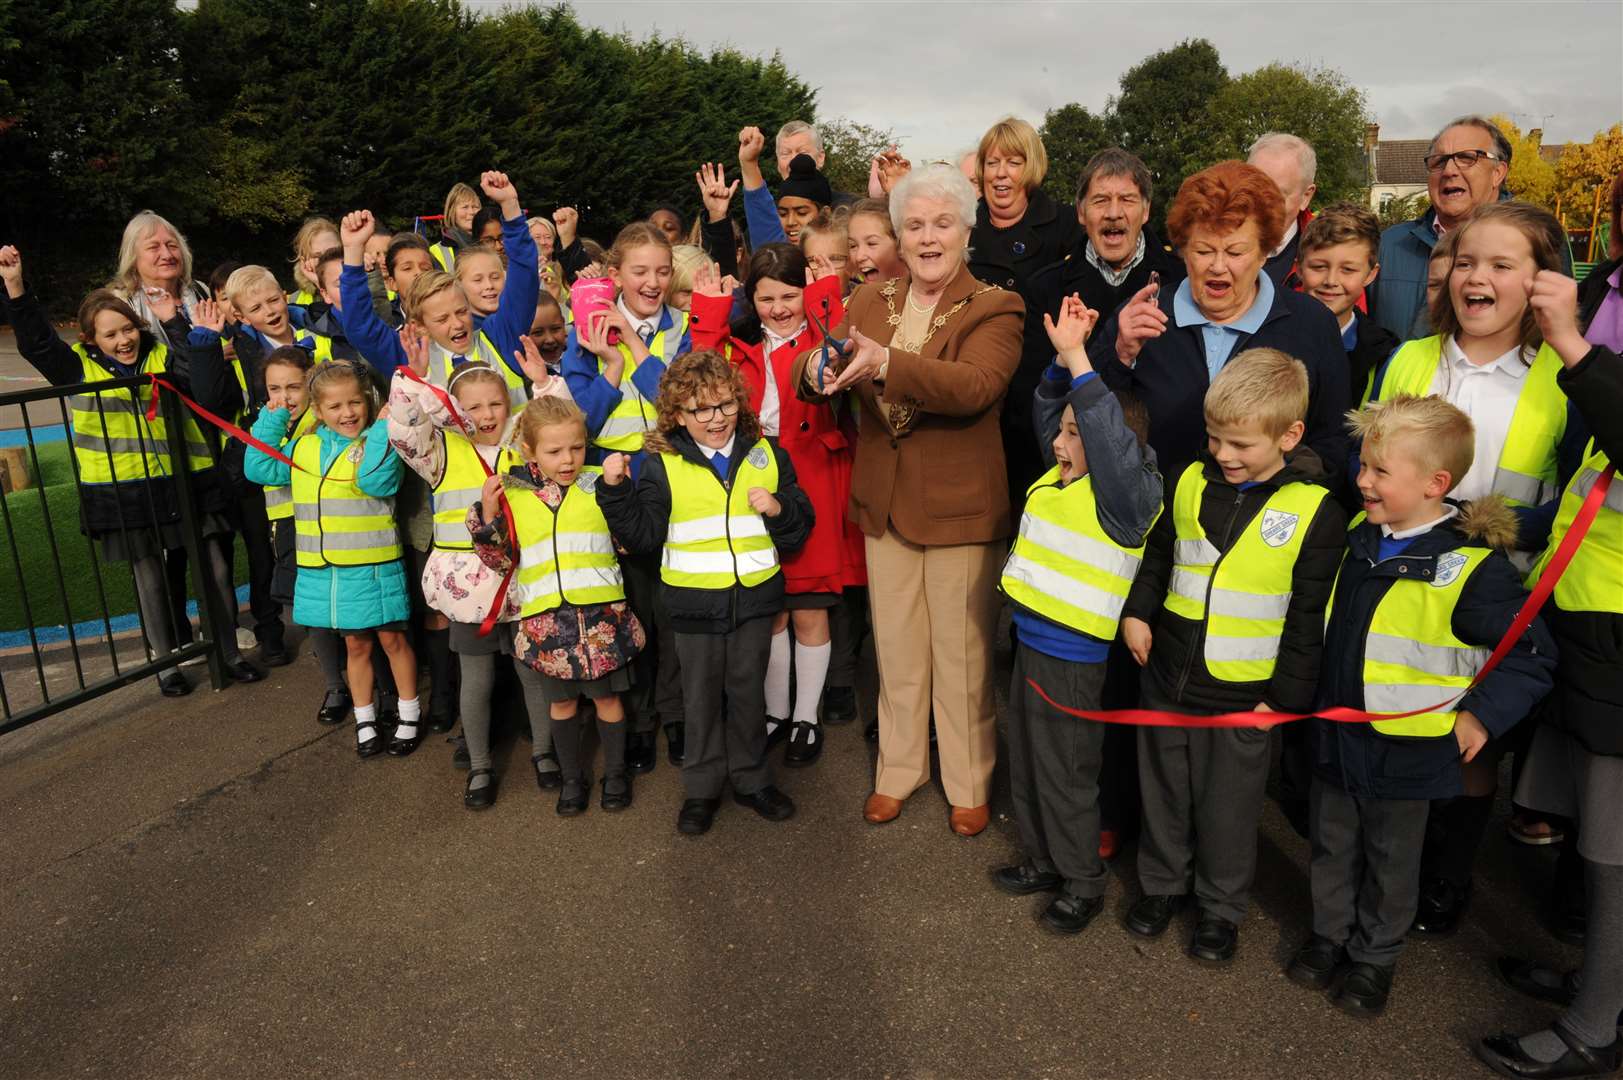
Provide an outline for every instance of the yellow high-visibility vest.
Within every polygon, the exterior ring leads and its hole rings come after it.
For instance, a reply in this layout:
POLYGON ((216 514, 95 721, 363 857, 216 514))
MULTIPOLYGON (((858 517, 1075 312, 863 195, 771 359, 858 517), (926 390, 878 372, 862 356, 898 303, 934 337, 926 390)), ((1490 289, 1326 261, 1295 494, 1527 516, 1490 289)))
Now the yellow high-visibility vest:
POLYGON ((1090 475, 1059 486, 1060 467, 1055 465, 1028 489, 1022 521, 999 581, 1003 592, 1015 603, 1056 624, 1108 642, 1114 640, 1125 601, 1142 560, 1144 544, 1126 548, 1109 537, 1100 524, 1090 475))
POLYGON ((1294 568, 1306 535, 1330 492, 1317 485, 1292 481, 1274 490, 1260 512, 1224 553, 1209 541, 1198 517, 1207 482, 1200 461, 1185 469, 1175 489, 1173 508, 1175 530, 1174 561, 1166 602, 1167 610, 1187 619, 1206 622, 1204 653, 1205 666, 1214 679, 1229 682, 1257 682, 1267 680, 1273 673, 1292 590, 1294 568))
MULTIPOLYGON (((1623 479, 1614 478, 1590 528, 1554 589, 1553 598, 1558 608, 1571 612, 1584 611, 1623 614, 1623 479)), ((1532 587, 1551 559, 1602 472, 1611 464, 1606 454, 1597 449, 1591 439, 1585 459, 1563 493, 1547 547, 1526 578, 1527 587, 1532 587)))
POLYGON ((402 552, 393 512, 393 499, 370 496, 358 486, 357 471, 364 452, 364 436, 336 456, 324 472, 320 464, 321 435, 313 432, 294 441, 289 456, 297 467, 291 473, 297 566, 306 567, 375 565, 400 559, 402 552))
MULTIPOLYGON (((146 420, 147 393, 139 388, 70 395, 69 400, 73 444, 80 482, 88 484, 138 481, 171 475, 167 425, 161 413, 150 422, 146 420)), ((189 471, 197 472, 211 467, 214 463, 209 444, 188 411, 183 426, 189 471)), ((92 356, 83 344, 72 345, 82 364, 81 382, 88 383, 111 381, 115 376, 92 356)), ((167 347, 160 342, 154 344, 142 361, 137 374, 167 374, 167 347)))
MULTIPOLYGON (((447 430, 444 434, 445 466, 440 480, 433 488, 433 536, 435 550, 473 551, 472 539, 466 524, 467 511, 479 500, 487 475, 477 449, 471 441, 461 433, 447 430)), ((499 450, 494 471, 503 475, 523 459, 510 449, 504 447, 499 450)))
MULTIPOLYGON (((644 434, 657 430, 657 414, 653 401, 645 397, 634 383, 633 376, 637 366, 628 345, 623 341, 617 346, 625 359, 619 386, 621 397, 593 439, 593 444, 606 450, 635 453, 642 449, 644 434)), ((658 356, 667 366, 675 359, 689 324, 689 314, 667 307, 666 311, 672 319, 672 326, 657 332, 649 346, 649 355, 658 356)), ((598 361, 600 374, 606 366, 600 357, 598 361)))
POLYGON ((764 437, 746 452, 735 445, 734 453, 745 453, 736 473, 728 487, 709 464, 696 464, 675 453, 661 453, 671 488, 671 509, 662 556, 661 580, 672 586, 696 589, 721 590, 738 585, 757 586, 780 572, 776 549, 763 517, 749 505, 748 490, 757 487, 776 493, 779 479, 776 456, 764 437))
POLYGON ((508 490, 507 501, 512 513, 515 542, 519 550, 519 566, 514 580, 523 618, 567 604, 579 606, 608 603, 625 599, 624 587, 610 529, 596 503, 595 490, 602 470, 589 467, 576 478, 556 510, 527 490, 508 490))

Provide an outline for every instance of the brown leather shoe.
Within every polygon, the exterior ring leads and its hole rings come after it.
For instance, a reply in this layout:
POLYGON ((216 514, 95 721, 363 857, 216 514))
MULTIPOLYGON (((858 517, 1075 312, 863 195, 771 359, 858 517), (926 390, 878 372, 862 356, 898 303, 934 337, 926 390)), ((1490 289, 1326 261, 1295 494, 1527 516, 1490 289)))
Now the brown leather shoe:
POLYGON ((965 808, 956 806, 952 807, 950 817, 950 826, 955 833, 968 837, 975 836, 985 829, 989 820, 989 804, 983 804, 976 807, 965 808))
POLYGON ((863 815, 866 821, 871 824, 883 824, 894 820, 899 816, 902 806, 901 800, 875 792, 866 799, 863 815))

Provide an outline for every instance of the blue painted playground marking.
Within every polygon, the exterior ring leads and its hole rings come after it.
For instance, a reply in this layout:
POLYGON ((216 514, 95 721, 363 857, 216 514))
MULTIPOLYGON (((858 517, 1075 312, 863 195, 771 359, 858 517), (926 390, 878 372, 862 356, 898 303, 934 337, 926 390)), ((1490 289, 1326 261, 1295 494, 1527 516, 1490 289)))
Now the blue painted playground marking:
MULTIPOLYGON (((35 445, 59 442, 66 440, 66 432, 63 424, 37 425, 32 428, 35 445)), ((27 431, 22 428, 0 430, 0 448, 22 447, 28 445, 27 431)))

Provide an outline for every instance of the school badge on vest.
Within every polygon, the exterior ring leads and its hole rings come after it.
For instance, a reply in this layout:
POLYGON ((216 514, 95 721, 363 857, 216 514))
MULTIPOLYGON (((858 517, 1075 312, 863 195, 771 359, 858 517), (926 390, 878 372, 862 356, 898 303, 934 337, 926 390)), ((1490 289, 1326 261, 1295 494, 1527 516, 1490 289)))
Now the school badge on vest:
POLYGON ((363 461, 365 449, 362 442, 358 441, 351 445, 345 453, 348 460, 354 464, 358 465, 363 461))
POLYGON ((585 493, 590 494, 594 492, 597 485, 598 474, 594 473, 583 473, 575 480, 575 486, 585 493))
POLYGON ((1448 552, 1439 556, 1436 562, 1434 574, 1431 583, 1433 587, 1445 587, 1451 584, 1459 575, 1461 571, 1468 561, 1467 556, 1458 552, 1448 552))
POLYGON ((746 459, 752 467, 763 470, 767 468, 768 464, 767 450, 759 445, 750 450, 746 459))
POLYGON ((1264 542, 1272 547, 1280 547, 1290 541, 1299 523, 1299 514, 1275 509, 1264 508, 1260 524, 1260 535, 1264 542))

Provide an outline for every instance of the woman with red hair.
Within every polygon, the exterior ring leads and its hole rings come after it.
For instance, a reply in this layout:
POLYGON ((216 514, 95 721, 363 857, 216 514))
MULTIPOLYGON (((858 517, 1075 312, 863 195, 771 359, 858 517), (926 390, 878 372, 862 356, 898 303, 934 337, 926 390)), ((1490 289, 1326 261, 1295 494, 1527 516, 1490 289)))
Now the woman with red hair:
POLYGON ((1322 303, 1291 290, 1276 290, 1262 268, 1283 234, 1285 209, 1278 187, 1259 169, 1238 161, 1224 161, 1191 176, 1182 185, 1168 213, 1167 234, 1182 255, 1189 276, 1174 289, 1161 290, 1153 280, 1108 321, 1089 346, 1091 361, 1112 390, 1131 390, 1144 402, 1149 414, 1149 440, 1164 476, 1178 476, 1206 444, 1202 403, 1209 384, 1230 358, 1249 348, 1274 347, 1304 362, 1310 378, 1310 402, 1303 444, 1319 454, 1333 490, 1346 463, 1347 441, 1341 417, 1347 394, 1347 363, 1336 322, 1322 303))

